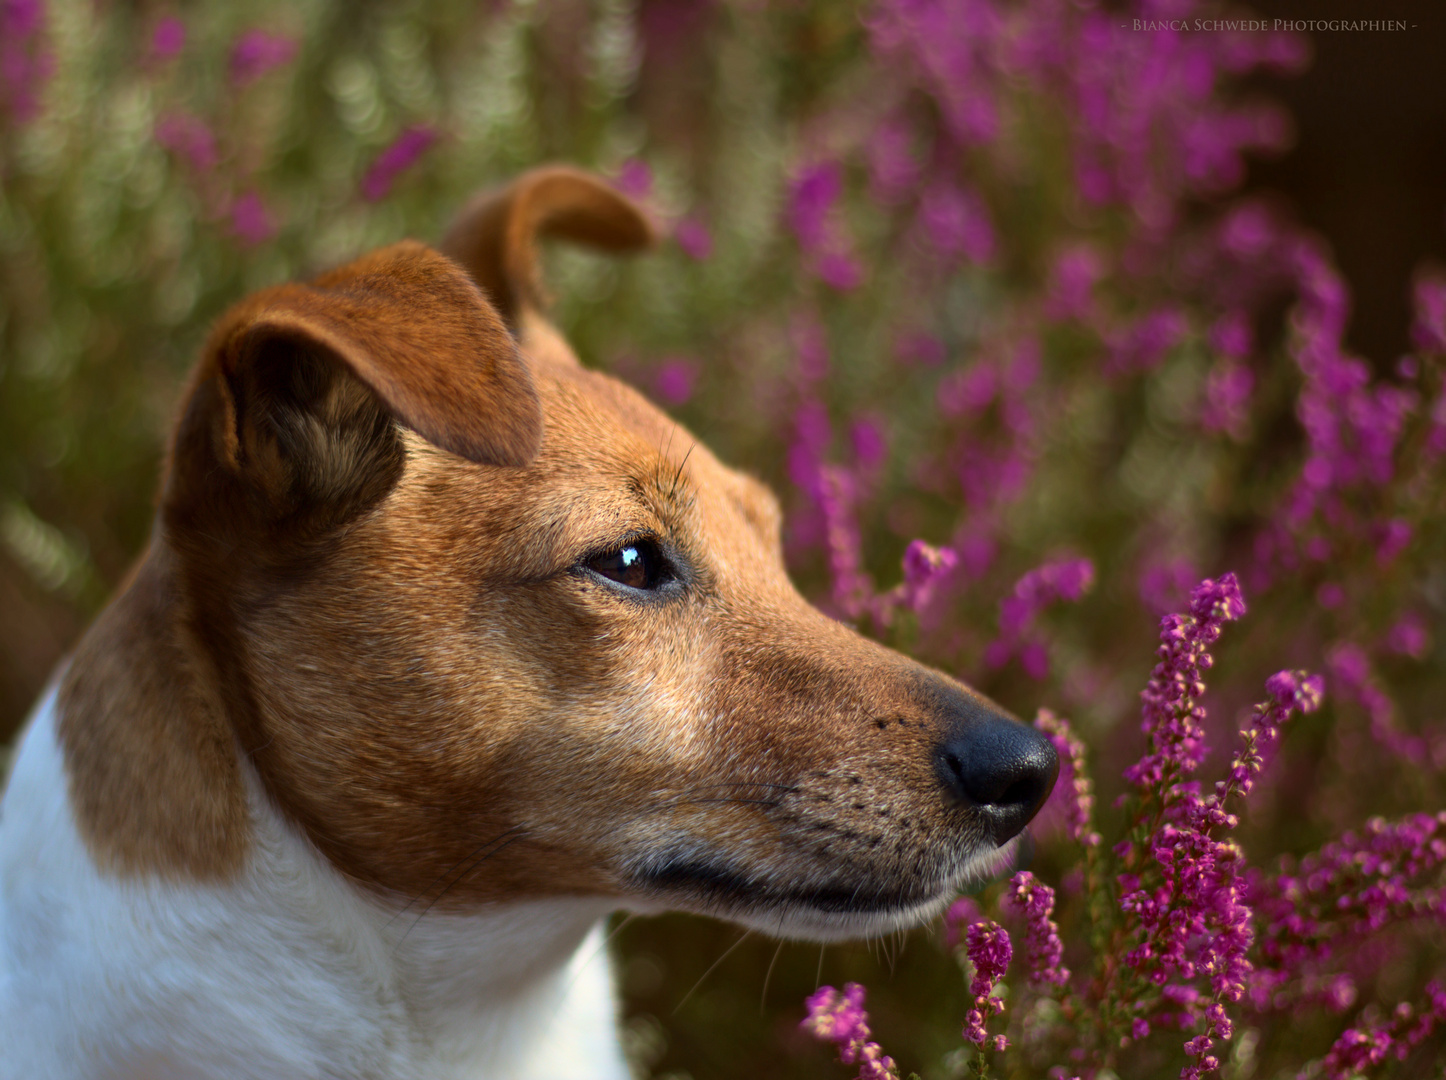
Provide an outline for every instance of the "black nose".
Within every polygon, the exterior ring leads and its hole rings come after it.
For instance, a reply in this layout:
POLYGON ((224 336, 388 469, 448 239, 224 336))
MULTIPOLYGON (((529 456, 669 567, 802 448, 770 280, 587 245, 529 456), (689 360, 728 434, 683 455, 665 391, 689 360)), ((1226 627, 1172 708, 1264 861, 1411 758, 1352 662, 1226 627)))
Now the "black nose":
POLYGON ((956 713, 956 720, 937 749, 937 771, 951 797, 984 813, 994 842, 1001 845, 1019 833, 1041 807, 1051 791, 1058 774, 1058 759, 1050 742, 1035 729, 992 710, 973 700, 956 713))

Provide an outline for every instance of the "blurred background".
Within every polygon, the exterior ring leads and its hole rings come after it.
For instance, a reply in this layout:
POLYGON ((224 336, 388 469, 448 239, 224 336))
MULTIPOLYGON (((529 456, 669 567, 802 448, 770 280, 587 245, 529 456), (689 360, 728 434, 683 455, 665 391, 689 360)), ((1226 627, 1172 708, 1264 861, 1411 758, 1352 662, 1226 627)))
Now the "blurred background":
MULTIPOLYGON (((1446 338, 1446 100, 1439 77, 1446 27, 1439 3, 1260 0, 1251 11, 1205 2, 714 0, 289 0, 285 3, 0 0, 0 740, 9 741, 45 681, 145 544, 162 449, 182 381, 213 318, 247 291, 317 271, 405 235, 434 240, 467 195, 545 161, 595 168, 649 207, 668 235, 658 252, 622 264, 568 249, 548 253, 558 321, 586 361, 637 384, 730 462, 772 483, 789 508, 788 559, 803 590, 833 614, 980 687, 1023 717, 1044 705, 1069 716, 1089 743, 1104 816, 1139 745, 1137 694, 1151 671, 1156 624, 1202 576, 1239 571, 1253 611, 1222 645, 1211 716, 1221 736, 1281 666, 1328 672, 1328 706, 1289 735, 1274 786, 1252 801, 1243 842, 1261 861, 1305 851, 1371 815, 1440 808, 1443 566, 1440 361, 1446 338), (1275 30, 1276 20, 1391 19, 1383 30, 1275 30), (901 561, 913 540, 928 543, 932 572, 911 581, 901 561), (1199 21, 1255 18, 1266 30, 1194 29, 1199 21)), ((962 1075, 963 980, 936 928, 852 948, 777 945, 701 919, 618 921, 626 1033, 641 1075, 823 1077, 847 1072, 798 1029, 803 998, 819 981, 868 983, 877 1034, 900 1062, 929 1078, 962 1075)), ((1364 999, 1408 996, 1441 962, 1439 929, 1413 927, 1353 970, 1364 999)), ((1331 1043, 1340 1010, 1261 1019, 1240 1075, 1272 1075, 1331 1043)), ((1068 865, 1045 815, 1036 871, 1058 882, 1068 865)), ((1154 1075, 1169 1052, 1142 1046, 1129 1075, 1154 1075)))

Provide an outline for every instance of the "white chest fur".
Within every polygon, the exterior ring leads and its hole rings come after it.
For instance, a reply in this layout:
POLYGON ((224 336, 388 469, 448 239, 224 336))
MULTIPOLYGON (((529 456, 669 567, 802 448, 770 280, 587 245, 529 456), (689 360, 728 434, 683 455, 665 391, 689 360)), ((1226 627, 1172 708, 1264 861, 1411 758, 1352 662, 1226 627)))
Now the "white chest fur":
POLYGON ((514 1080, 618 1080, 629 1075, 617 1043, 613 990, 599 922, 607 909, 597 901, 567 900, 511 905, 473 916, 397 914, 354 889, 252 789, 255 843, 243 874, 224 887, 185 885, 146 879, 119 880, 98 874, 73 823, 55 731, 55 696, 52 691, 29 722, 0 810, 0 1076, 42 1080, 80 1078, 386 1078, 392 1080, 475 1077, 514 1080))

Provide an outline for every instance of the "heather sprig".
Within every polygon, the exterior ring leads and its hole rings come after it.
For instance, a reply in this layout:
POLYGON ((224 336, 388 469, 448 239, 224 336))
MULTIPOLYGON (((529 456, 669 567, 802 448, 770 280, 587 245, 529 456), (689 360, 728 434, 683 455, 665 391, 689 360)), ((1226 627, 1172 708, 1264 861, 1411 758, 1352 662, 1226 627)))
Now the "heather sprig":
POLYGON ((1000 635, 985 651, 985 663, 991 667, 999 667, 1016 654, 1027 674, 1034 679, 1043 679, 1048 671, 1048 654, 1044 645, 1032 632, 1035 620, 1043 609, 1057 603, 1078 601, 1092 588, 1095 575, 1093 562, 1082 558, 1070 558, 1047 562, 1027 572, 1016 583, 1010 595, 1000 601, 999 620, 1000 635))
POLYGON ((822 986, 805 1001, 806 1016, 801 1026, 820 1040, 834 1043, 838 1049, 840 1060, 846 1064, 859 1064, 858 1080, 900 1080, 897 1068, 892 1058, 884 1054, 879 1044, 872 1041, 867 1012, 864 1007, 865 988, 857 983, 848 983, 842 993, 831 986, 822 986))
POLYGON ((1230 1038, 1234 1028, 1226 1007, 1242 1000, 1253 965, 1248 957, 1254 939, 1253 914, 1245 899, 1244 856, 1237 844, 1216 835, 1238 824, 1227 803, 1233 796, 1247 797, 1289 714, 1318 708, 1323 688, 1320 678, 1300 672, 1279 672, 1267 681, 1268 701, 1257 706, 1227 773, 1209 796, 1201 796, 1199 784, 1185 779, 1204 762, 1204 673, 1214 665, 1208 649, 1217 640, 1224 623, 1243 616, 1246 606, 1234 574, 1202 582, 1192 595, 1188 615, 1167 615, 1161 622, 1160 660, 1142 697, 1145 733, 1151 738, 1146 755, 1124 773, 1140 792, 1127 807, 1129 834, 1113 850, 1121 918, 1097 964, 1091 994, 1100 1001, 1101 1045, 1144 1038, 1153 1027, 1204 1028, 1184 1043, 1184 1051, 1194 1061, 1181 1071, 1183 1080, 1194 1080, 1220 1067, 1215 1042, 1230 1038))
POLYGON ((1175 781, 1196 771, 1204 756, 1203 707, 1198 703, 1205 690, 1203 675, 1214 663, 1207 650, 1218 638, 1224 624, 1242 617, 1246 607, 1236 576, 1230 572, 1217 581, 1206 579, 1192 594, 1188 614, 1165 615, 1160 624, 1159 661, 1141 698, 1144 704, 1141 727, 1150 740, 1150 751, 1124 774, 1149 800, 1162 797, 1166 803, 1176 794, 1175 781))
POLYGON ((991 921, 981 919, 971 924, 965 932, 965 952, 974 971, 969 985, 973 1002, 965 1017, 963 1037, 977 1046, 980 1054, 980 1075, 984 1074, 984 1052, 987 1047, 1001 1052, 1008 1048, 1008 1037, 1003 1034, 990 1035, 987 1028, 991 1018, 1004 1011, 1005 1004, 995 991, 1009 964, 1013 951, 1008 931, 991 921))
POLYGON ((1314 1000, 1343 1011, 1357 998, 1354 982, 1339 966, 1352 950, 1393 926, 1446 920, 1446 882, 1441 871, 1446 862, 1446 812, 1414 814, 1393 823, 1374 817, 1360 831, 1352 831, 1299 860, 1284 859, 1275 874, 1254 874, 1250 900, 1260 912, 1261 968, 1250 982, 1252 1005, 1260 1011, 1294 1008, 1314 1000))
POLYGON ((1321 1060, 1301 1070, 1297 1080, 1314 1080, 1317 1076, 1327 1080, 1353 1080, 1366 1070, 1392 1058, 1404 1062, 1446 1016, 1446 992, 1438 982, 1427 984, 1425 1006, 1419 1011, 1408 1002, 1401 1002, 1387 1018, 1365 1019, 1357 1026, 1348 1027, 1321 1060))
POLYGON ((1026 920, 1025 946, 1028 977, 1032 984, 1064 988, 1069 982, 1070 970, 1062 964, 1063 946, 1057 926, 1052 919, 1056 895, 1052 888, 1038 881, 1030 871, 1020 871, 1010 879, 1005 895, 1006 902, 1026 920))
POLYGON ((1061 772, 1052 801, 1059 800, 1063 802, 1066 821, 1071 837, 1087 849, 1095 847, 1100 843, 1100 835, 1093 827, 1093 812, 1094 804, 1093 783, 1087 771, 1085 744, 1072 730, 1068 722, 1047 709, 1039 709, 1035 719, 1035 726, 1049 738, 1061 763, 1061 772))

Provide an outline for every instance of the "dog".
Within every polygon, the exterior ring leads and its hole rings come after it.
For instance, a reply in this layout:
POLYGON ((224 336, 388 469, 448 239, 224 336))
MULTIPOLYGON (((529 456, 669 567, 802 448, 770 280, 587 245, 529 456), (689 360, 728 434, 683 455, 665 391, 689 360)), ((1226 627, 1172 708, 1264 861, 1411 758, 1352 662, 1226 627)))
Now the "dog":
POLYGON ((217 322, 182 397, 147 551, 52 682, 23 734, 0 812, 0 1073, 19 1078, 489 1078, 555 1080, 627 1078, 601 924, 612 910, 704 912, 778 937, 826 941, 881 934, 935 916, 968 878, 1000 860, 1053 787, 1058 765, 1048 741, 969 688, 863 637, 803 601, 784 570, 778 502, 763 484, 726 466, 630 387, 583 366, 547 318, 536 241, 546 235, 619 252, 647 247, 654 231, 643 211, 591 174, 552 166, 468 204, 439 248, 402 241, 309 281, 267 289, 241 301, 217 322))

